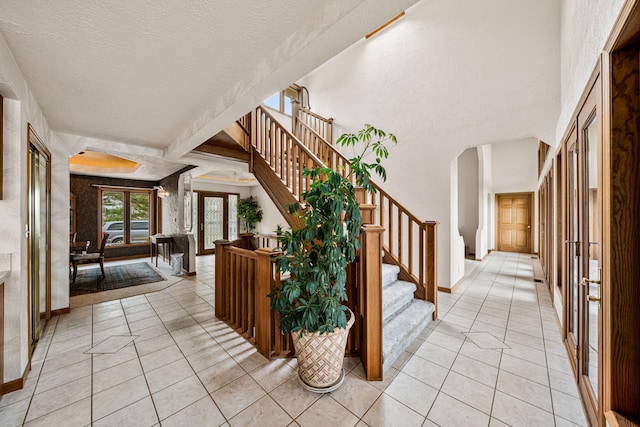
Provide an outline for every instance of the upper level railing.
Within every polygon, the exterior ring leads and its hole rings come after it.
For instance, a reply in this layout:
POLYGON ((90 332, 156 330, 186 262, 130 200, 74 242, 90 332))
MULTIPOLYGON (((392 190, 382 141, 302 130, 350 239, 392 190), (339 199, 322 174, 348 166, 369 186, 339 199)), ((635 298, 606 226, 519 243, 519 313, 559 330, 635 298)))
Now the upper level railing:
POLYGON ((302 175, 304 168, 314 168, 323 166, 322 161, 308 148, 299 141, 291 132, 286 129, 265 109, 260 106, 254 112, 251 128, 252 132, 251 140, 254 148, 268 165, 294 196, 297 200, 301 200, 301 194, 310 186, 310 178, 302 175))
POLYGON ((310 128, 316 131, 322 138, 330 143, 333 141, 333 119, 331 118, 327 119, 317 114, 310 111, 309 109, 302 107, 298 101, 292 101, 292 118, 293 132, 295 134, 298 123, 304 123, 310 128))

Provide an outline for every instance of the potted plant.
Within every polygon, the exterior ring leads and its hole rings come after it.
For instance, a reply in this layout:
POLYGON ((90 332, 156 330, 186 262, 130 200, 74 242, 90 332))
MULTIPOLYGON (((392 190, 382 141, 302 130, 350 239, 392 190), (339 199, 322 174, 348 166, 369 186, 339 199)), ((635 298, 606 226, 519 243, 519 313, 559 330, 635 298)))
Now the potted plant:
POLYGON ((250 197, 239 200, 237 206, 237 212, 238 216, 243 222, 245 227, 245 231, 250 233, 254 232, 257 223, 261 221, 263 217, 263 212, 260 208, 257 200, 254 196, 250 196, 250 197))
POLYGON ((327 392, 336 389, 343 380, 342 366, 348 332, 356 317, 343 303, 348 299, 345 287, 347 277, 346 268, 353 261, 360 246, 359 239, 362 219, 352 180, 366 191, 373 193, 375 189, 370 181, 372 171, 386 181, 386 173, 381 160, 389 156, 385 143, 396 143, 396 136, 366 124, 363 129, 354 134, 344 134, 337 139, 336 144, 346 147, 352 147, 360 152, 349 160, 349 172, 344 178, 340 172, 324 167, 312 169, 304 168, 303 175, 312 179, 309 188, 303 193, 301 202, 288 206, 288 211, 301 219, 302 227, 288 231, 277 230, 283 254, 277 258, 277 266, 281 272, 290 275, 269 294, 272 309, 279 313, 279 328, 284 333, 291 333, 298 362, 300 380, 308 389, 318 392, 327 392), (316 353, 323 350, 325 358, 316 353), (367 160, 373 154, 372 162, 367 160))

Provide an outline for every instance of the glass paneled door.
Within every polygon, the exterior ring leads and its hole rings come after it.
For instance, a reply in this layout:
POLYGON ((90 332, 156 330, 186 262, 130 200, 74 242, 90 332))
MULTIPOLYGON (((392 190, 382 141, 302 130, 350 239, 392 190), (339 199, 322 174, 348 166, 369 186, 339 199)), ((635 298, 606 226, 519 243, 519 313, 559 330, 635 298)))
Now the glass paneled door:
POLYGON ((32 351, 40 338, 46 321, 50 316, 50 224, 51 213, 50 204, 50 154, 29 125, 28 187, 29 191, 28 207, 29 211, 28 238, 28 272, 30 303, 30 341, 32 351))
POLYGON ((567 289, 565 312, 567 339, 567 345, 576 374, 578 383, 590 420, 594 425, 601 417, 599 407, 600 385, 599 374, 601 370, 602 318, 600 299, 601 292, 600 285, 602 252, 601 199, 601 152, 601 135, 599 115, 599 81, 597 80, 578 115, 576 128, 567 142, 566 184, 567 192, 567 239, 566 243, 567 289))
POLYGON ((202 255, 215 253, 215 240, 234 240, 238 238, 237 234, 238 224, 236 207, 238 198, 237 194, 198 192, 197 210, 198 226, 197 234, 198 244, 198 254, 202 255))
POLYGON ((601 135, 598 103, 600 99, 599 82, 598 80, 578 116, 578 142, 580 146, 579 156, 581 171, 580 177, 581 181, 580 190, 581 194, 582 222, 581 233, 583 237, 582 260, 582 273, 580 295, 582 311, 580 318, 579 380, 580 388, 587 406, 587 412, 596 416, 592 422, 601 418, 599 411, 599 376, 601 361, 601 321, 602 317, 600 299, 602 246, 601 241, 601 172, 601 135))

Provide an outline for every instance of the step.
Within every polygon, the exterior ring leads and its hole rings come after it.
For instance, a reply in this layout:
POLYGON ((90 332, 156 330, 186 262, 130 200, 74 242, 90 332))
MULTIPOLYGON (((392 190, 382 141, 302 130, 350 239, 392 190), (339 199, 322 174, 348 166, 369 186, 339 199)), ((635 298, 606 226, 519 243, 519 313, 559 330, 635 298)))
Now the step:
POLYGON ((397 281, 383 289, 383 295, 382 299, 383 303, 383 324, 390 320, 403 309, 411 303, 414 298, 414 293, 416 290, 416 286, 414 283, 403 281, 397 281))
POLYGON ((414 300, 409 306, 383 327, 383 371, 386 371, 396 360, 412 343, 422 332, 428 324, 432 321, 432 317, 435 307, 431 302, 420 300, 414 300))
POLYGON ((384 264, 383 262, 382 267, 382 286, 383 288, 397 281, 397 278, 400 271, 400 268, 397 266, 389 264, 384 264))

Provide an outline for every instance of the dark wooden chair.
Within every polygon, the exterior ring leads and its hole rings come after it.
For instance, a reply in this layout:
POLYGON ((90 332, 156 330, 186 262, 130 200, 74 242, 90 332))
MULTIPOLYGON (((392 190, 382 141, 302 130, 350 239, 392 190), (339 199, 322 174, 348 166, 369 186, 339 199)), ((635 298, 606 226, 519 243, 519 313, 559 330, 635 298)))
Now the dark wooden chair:
POLYGON ((77 275, 77 269, 78 265, 82 264, 86 264, 99 263, 101 270, 103 279, 105 277, 104 266, 104 253, 107 240, 109 234, 103 234, 99 252, 83 254, 71 253, 70 258, 72 264, 73 270, 73 274, 72 283, 76 283, 75 282, 77 275))

